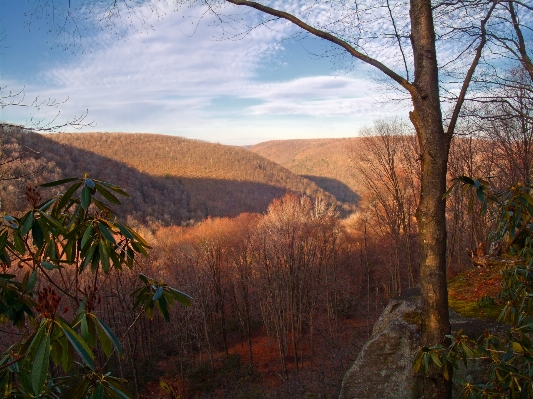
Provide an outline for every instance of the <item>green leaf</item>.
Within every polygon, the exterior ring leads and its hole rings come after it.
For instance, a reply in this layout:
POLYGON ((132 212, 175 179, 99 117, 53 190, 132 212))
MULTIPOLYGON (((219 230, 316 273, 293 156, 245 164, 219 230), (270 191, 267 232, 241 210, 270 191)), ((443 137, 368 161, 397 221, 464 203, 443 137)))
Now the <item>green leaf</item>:
POLYGON ((15 229, 19 227, 19 224, 17 220, 13 217, 9 215, 5 215, 4 217, 4 221, 8 223, 11 228, 15 229))
POLYGON ((88 186, 90 189, 94 189, 95 188, 95 184, 93 180, 89 178, 86 178, 84 182, 86 186, 88 186))
POLYGON ((131 398, 127 395, 118 387, 113 383, 111 382, 109 382, 108 386, 110 390, 117 394, 120 399, 129 399, 131 398))
POLYGON ((91 195, 89 187, 85 186, 84 186, 81 193, 81 207, 85 210, 87 210, 89 208, 91 201, 91 195))
POLYGON ((59 265, 55 265, 49 262, 45 261, 43 261, 42 263, 41 261, 41 266, 47 270, 52 270, 60 268, 60 266, 59 265))
POLYGON ((34 244, 40 249, 42 248, 44 241, 44 236, 43 231, 40 225, 37 220, 34 220, 32 226, 32 235, 34 244))
POLYGON ((0 249, 0 261, 4 262, 9 268, 11 265, 11 259, 5 248, 4 247, 1 251, 0 249))
POLYGON ((147 252, 141 244, 137 242, 131 242, 131 246, 136 252, 140 253, 145 256, 148 256, 148 254, 147 252))
POLYGON ((61 363, 62 358, 63 354, 63 350, 64 350, 61 344, 62 340, 57 339, 51 343, 51 348, 50 355, 51 359, 55 365, 59 366, 61 363))
POLYGON ((33 211, 29 211, 24 217, 24 220, 21 231, 21 235, 24 236, 28 234, 32 227, 34 219, 33 211))
POLYGON ((57 202, 57 198, 53 198, 38 207, 39 210, 43 212, 45 212, 49 209, 51 205, 57 202))
POLYGON ((39 185, 42 187, 50 187, 60 185, 73 181, 78 180, 78 178, 68 178, 60 180, 59 180, 46 183, 39 185))
POLYGON ((92 231, 92 224, 89 224, 83 235, 81 243, 81 247, 84 248, 89 239, 90 239, 92 231))
POLYGON ((112 234, 109 230, 103 223, 99 222, 98 221, 98 225, 100 232, 101 232, 103 237, 108 241, 116 245, 116 242, 112 234))
POLYGON ((32 291, 37 281, 37 270, 33 270, 29 278, 26 288, 27 291, 30 292, 32 291))
POLYGON ((462 175, 464 176, 459 176, 457 179, 463 183, 466 184, 473 186, 475 186, 475 184, 474 180, 467 176, 462 175))
POLYGON ((147 276, 141 273, 140 272, 139 276, 138 276, 141 281, 146 284, 149 284, 149 280, 147 276))
POLYGON ((89 340, 89 330, 87 320, 86 313, 83 313, 81 317, 80 326, 81 336, 87 343, 89 340))
POLYGON ((424 352, 421 350, 419 350, 416 355, 415 360, 413 364, 413 372, 416 373, 419 371, 422 365, 422 363, 424 352))
POLYGON ((107 200, 112 203, 118 205, 122 204, 121 203, 114 195, 103 187, 101 185, 97 184, 96 186, 96 190, 107 200))
MULTIPOLYGON (((113 345, 120 354, 122 354, 122 350, 120 342, 112 330, 101 320, 97 318, 95 318, 97 325, 99 331, 100 340, 103 344, 102 336, 100 332, 103 332, 106 337, 107 337, 109 342, 113 344, 113 345)), ((111 352, 111 350, 110 349, 108 354, 106 351, 106 355, 109 356, 111 352)))
POLYGON ((62 196, 58 204, 58 209, 63 209, 68 203, 71 200, 72 196, 78 189, 81 185, 81 181, 80 181, 70 187, 62 196))
POLYGON ((56 220, 48 215, 47 213, 40 211, 39 212, 40 216, 46 220, 49 224, 58 229, 62 229, 63 225, 62 227, 61 223, 56 220))
POLYGON ((159 307, 162 314, 165 320, 168 322, 170 321, 170 316, 168 311, 167 302, 164 295, 163 295, 159 297, 158 302, 159 307))
POLYGON ((101 240, 100 243, 99 247, 100 261, 102 266, 102 270, 107 274, 109 271, 110 267, 109 254, 109 250, 108 243, 101 240))
POLYGON ((115 268, 120 271, 122 270, 122 262, 117 255, 117 253, 113 250, 111 249, 109 253, 111 259, 115 268))
POLYGON ((92 245, 87 254, 79 270, 80 275, 81 274, 87 266, 88 264, 92 262, 93 256, 95 251, 98 246, 98 244, 96 243, 92 245))
POLYGON ((56 323, 61 329, 74 349, 78 354, 82 360, 90 369, 94 370, 94 356, 92 352, 85 341, 61 318, 57 318, 56 323))
POLYGON ((90 399, 103 399, 104 397, 104 387, 101 382, 93 392, 91 396, 90 395, 90 399))
POLYGON ((134 238, 130 231, 127 227, 120 223, 116 223, 116 225, 119 229, 122 235, 127 238, 131 240, 135 239, 134 238))
POLYGON ((44 384, 48 370, 50 353, 50 337, 47 333, 41 341, 36 354, 33 360, 32 368, 31 373, 31 380, 33 391, 35 395, 39 395, 44 384))
POLYGON ((105 186, 115 192, 121 195, 128 197, 130 197, 130 195, 126 192, 121 189, 122 188, 118 186, 107 182, 100 181, 99 183, 105 186))
POLYGON ((442 364, 436 353, 432 353, 431 355, 431 359, 433 362, 437 367, 442 368, 442 364))
POLYGON ((152 299, 154 301, 158 300, 162 295, 163 293, 163 286, 159 286, 155 292, 152 299))
POLYGON ((8 231, 6 230, 4 230, 2 234, 0 236, 0 249, 4 249, 8 241, 8 231))
POLYGON ((91 265, 91 269, 94 273, 97 270, 100 262, 100 248, 99 250, 100 245, 96 244, 95 246, 95 250, 93 254, 91 265))
POLYGON ((193 299, 191 296, 171 287, 167 287, 169 292, 175 300, 186 306, 191 306, 191 302, 193 299))
POLYGON ((24 255, 26 250, 24 241, 23 240, 20 235, 16 232, 14 232, 13 237, 14 244, 15 248, 19 254, 24 255))

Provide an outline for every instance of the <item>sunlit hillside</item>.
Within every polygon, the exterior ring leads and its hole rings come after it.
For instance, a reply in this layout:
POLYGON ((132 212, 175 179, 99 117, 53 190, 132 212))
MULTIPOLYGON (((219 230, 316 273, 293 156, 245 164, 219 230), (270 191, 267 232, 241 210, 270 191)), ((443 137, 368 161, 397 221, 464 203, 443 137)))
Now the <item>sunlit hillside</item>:
POLYGON ((318 186, 332 194, 341 201, 351 203, 356 203, 363 188, 350 165, 349 156, 349 147, 357 144, 358 138, 340 138, 338 139, 312 139, 290 140, 277 140, 260 143, 249 148, 249 150, 277 163, 295 173, 314 181, 318 186))
MULTIPOLYGON (((22 147, 34 149, 39 152, 28 154, 47 167, 48 174, 59 178, 86 174, 121 185, 132 194, 132 199, 125 201, 124 213, 134 215, 139 220, 155 220, 167 224, 177 224, 189 220, 199 220, 209 216, 235 216, 243 212, 264 212, 270 202, 288 192, 323 197, 327 202, 336 203, 336 199, 312 182, 259 155, 238 147, 228 146, 170 136, 147 134, 93 133, 63 133, 42 135, 30 133, 13 133, 15 141, 22 147)), ((14 198, 21 198, 16 189, 11 186, 10 195, 14 198)))

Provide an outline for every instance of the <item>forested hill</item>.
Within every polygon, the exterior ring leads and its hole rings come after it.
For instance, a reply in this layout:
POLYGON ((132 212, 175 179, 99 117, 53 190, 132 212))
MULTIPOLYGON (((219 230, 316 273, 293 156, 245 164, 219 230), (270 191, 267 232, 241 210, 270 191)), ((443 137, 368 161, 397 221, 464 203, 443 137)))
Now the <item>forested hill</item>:
POLYGON ((315 182, 318 186, 332 194, 340 201, 353 204, 357 203, 360 193, 364 190, 351 165, 349 158, 350 150, 357 146, 359 141, 357 138, 334 138, 332 139, 309 139, 268 141, 249 147, 249 150, 281 165, 293 172, 315 182))
MULTIPOLYGON (((203 219, 208 216, 234 216, 243 212, 264 212, 271 201, 287 192, 323 197, 327 202, 336 203, 336 199, 312 182, 265 158, 239 147, 228 146, 170 136, 147 134, 95 133, 64 133, 43 135, 32 133, 2 132, 4 159, 10 152, 25 152, 27 159, 21 170, 39 171, 34 176, 44 175, 42 179, 33 178, 34 183, 55 178, 78 176, 88 173, 93 177, 121 185, 132 195, 119 210, 122 216, 129 215, 142 222, 153 220, 166 224, 178 224, 185 221, 203 219)), ((21 199, 24 187, 20 181, 3 182, 4 187, 1 191, 3 208, 23 206, 21 199)))

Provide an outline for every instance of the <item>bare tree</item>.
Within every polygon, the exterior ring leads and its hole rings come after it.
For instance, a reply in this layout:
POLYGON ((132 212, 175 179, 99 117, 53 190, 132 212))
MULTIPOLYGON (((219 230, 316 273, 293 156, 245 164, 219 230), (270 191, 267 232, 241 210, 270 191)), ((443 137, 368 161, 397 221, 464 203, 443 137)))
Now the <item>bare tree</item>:
POLYGON ((525 70, 520 68, 512 71, 506 76, 505 83, 494 95, 491 102, 483 104, 472 113, 477 120, 477 130, 479 135, 491 141, 494 147, 493 162, 493 177, 499 180, 494 182, 498 188, 508 187, 519 182, 526 184, 530 184, 533 164, 533 81, 525 70))
POLYGON ((407 254, 408 287, 414 286, 414 257, 412 239, 414 232, 412 220, 418 203, 419 185, 419 168, 416 159, 418 151, 415 138, 408 125, 396 119, 376 121, 373 127, 363 129, 359 134, 364 137, 355 140, 350 150, 350 158, 364 186, 368 190, 367 199, 375 205, 371 207, 379 216, 376 221, 381 228, 385 227, 386 232, 392 239, 395 254, 391 254, 391 265, 393 285, 390 289, 394 296, 400 294, 402 288, 401 275, 403 252, 407 254))
MULTIPOLYGON (((334 2, 309 1, 295 6, 294 2, 257 2, 246 0, 176 0, 178 6, 200 5, 207 14, 211 13, 222 26, 229 24, 238 27, 241 22, 233 15, 223 16, 220 7, 231 4, 256 10, 265 18, 259 25, 268 24, 280 20, 290 22, 306 33, 331 43, 354 59, 373 67, 411 100, 413 108, 409 115, 416 132, 420 149, 421 171, 421 191, 417 217, 419 230, 420 278, 423 301, 422 344, 427 345, 443 342, 445 334, 450 333, 446 279, 446 226, 444 193, 446 186, 447 162, 451 140, 474 76, 479 67, 489 70, 494 69, 491 60, 512 57, 526 66, 532 64, 528 55, 529 16, 532 9, 530 2, 504 1, 447 1, 413 0, 392 4, 388 1, 342 0, 334 2), (449 118, 445 121, 442 114, 443 108, 449 108, 449 118), (391 50, 383 53, 384 48, 391 50)), ((107 1, 104 7, 97 8, 98 21, 103 21, 103 25, 126 12, 135 17, 140 14, 134 0, 107 1)), ((448 397, 451 391, 440 382, 434 392, 429 386, 431 398, 448 397)), ((150 10, 157 9, 157 2, 149 2, 150 10)), ((93 1, 81 3, 94 10, 93 1)), ((231 34, 234 38, 247 33, 249 28, 237 34, 231 34)), ((70 8, 65 13, 70 19, 73 14, 70 8)), ((43 1, 38 5, 49 4, 43 1)))

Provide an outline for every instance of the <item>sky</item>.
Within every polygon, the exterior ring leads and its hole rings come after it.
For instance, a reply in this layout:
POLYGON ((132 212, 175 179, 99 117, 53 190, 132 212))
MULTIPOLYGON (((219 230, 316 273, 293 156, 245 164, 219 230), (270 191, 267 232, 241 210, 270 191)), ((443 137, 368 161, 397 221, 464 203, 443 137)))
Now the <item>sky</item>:
MULTIPOLYGON (((77 42, 72 36, 60 35, 50 24, 57 23, 55 15, 44 17, 30 14, 34 0, 0 0, 0 95, 23 92, 17 98, 30 105, 36 98, 41 107, 7 106, 0 110, 0 121, 27 125, 39 120, 60 124, 87 113, 84 123, 92 123, 79 131, 160 133, 234 145, 249 145, 269 140, 285 139, 355 137, 361 127, 371 125, 374 120, 397 115, 406 117, 409 104, 387 101, 386 89, 370 69, 356 62, 351 68, 343 68, 340 55, 328 56, 333 49, 320 40, 298 35, 298 29, 288 24, 261 26, 235 39, 231 24, 218 25, 210 16, 198 20, 199 9, 174 10, 171 6, 161 4, 157 15, 146 14, 144 27, 133 21, 133 28, 120 27, 117 34, 110 28, 99 30, 92 28, 77 42), (47 102, 56 102, 56 107, 46 106, 47 102)), ((257 16, 252 12, 243 13, 240 6, 238 17, 253 24, 257 16)))

